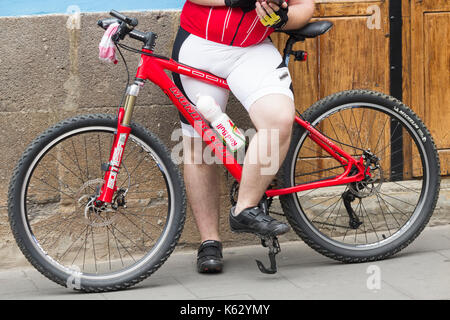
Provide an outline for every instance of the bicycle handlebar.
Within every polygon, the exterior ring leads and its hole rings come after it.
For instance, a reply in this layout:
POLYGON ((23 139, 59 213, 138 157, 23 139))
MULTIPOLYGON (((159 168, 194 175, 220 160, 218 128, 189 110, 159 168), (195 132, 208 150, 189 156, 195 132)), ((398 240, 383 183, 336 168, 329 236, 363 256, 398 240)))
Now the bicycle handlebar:
POLYGON ((134 18, 130 18, 126 16, 115 10, 111 10, 110 13, 110 15, 124 22, 133 27, 136 27, 138 24, 138 19, 134 18))
POLYGON ((153 51, 157 37, 157 35, 151 32, 142 32, 134 29, 138 24, 138 19, 134 18, 130 18, 114 10, 111 10, 110 15, 114 17, 114 18, 99 20, 97 24, 101 27, 106 30, 111 24, 119 22, 120 26, 116 34, 113 38, 114 41, 117 42, 124 39, 127 34, 132 38, 139 41, 145 43, 143 48, 148 50, 153 51))

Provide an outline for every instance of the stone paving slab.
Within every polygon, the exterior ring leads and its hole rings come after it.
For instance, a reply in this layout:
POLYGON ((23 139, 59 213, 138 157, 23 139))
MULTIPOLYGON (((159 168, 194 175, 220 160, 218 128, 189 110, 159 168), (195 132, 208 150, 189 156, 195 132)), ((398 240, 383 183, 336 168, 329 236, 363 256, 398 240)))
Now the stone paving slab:
POLYGON ((416 241, 403 251, 392 258, 382 261, 360 264, 343 264, 329 259, 320 255, 301 242, 282 243, 282 251, 279 256, 279 272, 274 275, 262 275, 257 268, 254 260, 259 259, 268 264, 266 250, 259 245, 235 248, 226 248, 224 252, 225 264, 225 272, 219 275, 200 275, 195 270, 195 251, 176 253, 171 256, 164 266, 153 275, 133 288, 125 291, 99 294, 80 294, 61 287, 48 280, 33 269, 28 268, 0 271, 0 299, 59 299, 63 300, 82 299, 90 299, 124 300, 131 299, 154 300, 293 300, 326 299, 387 299, 391 300, 426 299, 450 299, 450 225, 426 229, 416 241))

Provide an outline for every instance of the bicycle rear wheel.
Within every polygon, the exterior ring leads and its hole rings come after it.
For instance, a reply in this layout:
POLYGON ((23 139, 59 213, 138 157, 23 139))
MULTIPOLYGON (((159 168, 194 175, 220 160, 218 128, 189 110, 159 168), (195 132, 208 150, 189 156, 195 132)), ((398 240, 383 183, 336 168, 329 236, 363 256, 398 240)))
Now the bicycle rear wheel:
MULTIPOLYGON (((363 182, 334 187, 318 189, 282 196, 280 199, 285 215, 295 231, 308 245, 325 256, 344 262, 359 262, 372 261, 386 258, 402 250, 416 238, 427 224, 435 208, 439 193, 440 177, 440 169, 437 151, 431 136, 421 120, 407 107, 398 100, 377 92, 358 90, 352 90, 335 94, 316 103, 304 113, 305 119, 332 140, 341 148, 358 159, 367 151, 379 159, 377 166, 373 165, 373 177, 363 182)), ((329 178, 345 173, 343 166, 308 138, 308 133, 300 126, 296 125, 293 135, 293 140, 286 160, 281 170, 284 188, 329 178)))
POLYGON ((61 285, 88 292, 108 291, 122 289, 136 284, 155 272, 166 260, 174 249, 183 229, 186 205, 184 184, 179 171, 170 158, 170 154, 158 138, 139 125, 132 123, 132 131, 123 156, 123 164, 117 178, 117 191, 114 197, 114 203, 98 210, 90 204, 102 186, 104 173, 102 164, 108 163, 118 119, 108 115, 89 115, 76 117, 59 123, 45 132, 30 145, 21 158, 11 180, 9 195, 9 214, 11 227, 18 245, 31 264, 48 278, 61 285))

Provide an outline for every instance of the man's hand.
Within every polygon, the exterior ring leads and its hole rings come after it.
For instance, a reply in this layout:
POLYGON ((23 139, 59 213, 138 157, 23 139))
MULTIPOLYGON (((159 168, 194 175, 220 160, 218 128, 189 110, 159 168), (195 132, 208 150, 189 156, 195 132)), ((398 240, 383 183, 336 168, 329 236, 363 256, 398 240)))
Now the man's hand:
POLYGON ((277 7, 281 7, 286 8, 287 4, 287 1, 285 0, 258 0, 259 3, 266 2, 270 4, 273 4, 279 6, 277 7))
POLYGON ((277 29, 284 27, 288 21, 288 3, 284 0, 258 0, 256 4, 256 10, 261 22, 264 26, 268 26, 277 29))
POLYGON ((226 6, 234 8, 237 7, 241 8, 244 12, 249 12, 255 9, 256 8, 255 3, 256 5, 256 0, 225 0, 225 4, 226 6))

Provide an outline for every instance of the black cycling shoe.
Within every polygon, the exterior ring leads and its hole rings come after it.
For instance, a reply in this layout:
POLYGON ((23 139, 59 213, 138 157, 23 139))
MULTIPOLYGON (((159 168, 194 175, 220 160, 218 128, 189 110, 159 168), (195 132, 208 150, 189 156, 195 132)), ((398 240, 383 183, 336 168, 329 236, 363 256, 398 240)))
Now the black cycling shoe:
POLYGON ((248 208, 242 211, 239 215, 235 216, 233 214, 236 207, 232 207, 230 211, 230 227, 233 232, 244 233, 251 233, 255 234, 259 236, 268 237, 274 237, 286 233, 290 230, 290 227, 286 224, 277 220, 266 214, 264 212, 260 207, 254 207, 248 208))
POLYGON ((197 269, 199 273, 218 273, 222 272, 223 267, 222 244, 218 241, 211 240, 207 240, 201 244, 198 250, 197 261, 197 269))

